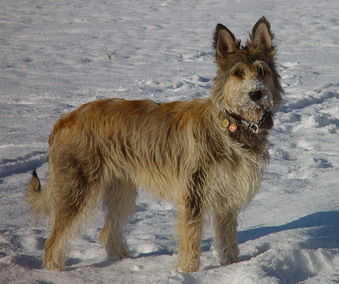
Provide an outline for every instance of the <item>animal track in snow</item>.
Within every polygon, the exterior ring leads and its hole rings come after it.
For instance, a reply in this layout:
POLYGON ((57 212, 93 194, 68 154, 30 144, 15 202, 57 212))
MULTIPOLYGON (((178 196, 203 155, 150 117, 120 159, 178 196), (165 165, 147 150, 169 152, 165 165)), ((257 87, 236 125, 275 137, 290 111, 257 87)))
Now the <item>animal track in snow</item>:
POLYGON ((40 166, 47 161, 46 158, 46 152, 42 151, 34 151, 32 152, 27 154, 23 156, 12 159, 1 159, 0 162, 0 178, 3 178, 13 174, 16 174, 25 172, 30 171, 40 166))

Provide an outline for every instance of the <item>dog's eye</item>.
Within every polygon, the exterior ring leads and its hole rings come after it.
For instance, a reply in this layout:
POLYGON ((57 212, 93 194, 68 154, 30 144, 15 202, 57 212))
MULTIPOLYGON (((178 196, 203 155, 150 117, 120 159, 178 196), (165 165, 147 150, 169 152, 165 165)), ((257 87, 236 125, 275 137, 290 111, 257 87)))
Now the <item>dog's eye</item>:
POLYGON ((243 78, 244 77, 244 73, 240 70, 238 70, 233 73, 233 74, 239 78, 243 78))

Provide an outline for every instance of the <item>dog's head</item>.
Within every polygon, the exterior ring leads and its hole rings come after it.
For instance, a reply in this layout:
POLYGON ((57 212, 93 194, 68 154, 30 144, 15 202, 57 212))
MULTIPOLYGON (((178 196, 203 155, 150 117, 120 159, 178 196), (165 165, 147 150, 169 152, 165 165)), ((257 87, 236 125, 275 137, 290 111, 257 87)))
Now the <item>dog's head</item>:
POLYGON ((281 101, 281 97, 283 90, 280 84, 280 77, 276 70, 274 61, 275 53, 275 48, 273 44, 273 35, 271 31, 269 23, 263 16, 254 26, 246 45, 241 45, 240 40, 237 40, 230 30, 221 24, 217 24, 214 39, 215 56, 218 69, 214 84, 213 99, 218 108, 224 110, 237 116, 248 123, 252 123, 256 124, 263 129, 270 129, 273 125, 273 115, 277 106, 281 101))

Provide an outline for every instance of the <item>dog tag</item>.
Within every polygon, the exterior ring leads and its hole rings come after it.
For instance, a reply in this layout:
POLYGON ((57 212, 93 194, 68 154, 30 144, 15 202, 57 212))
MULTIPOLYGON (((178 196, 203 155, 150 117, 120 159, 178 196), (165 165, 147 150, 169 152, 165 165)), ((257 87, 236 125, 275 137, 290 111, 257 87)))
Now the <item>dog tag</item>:
POLYGON ((222 122, 222 126, 226 128, 229 126, 229 120, 228 119, 224 119, 222 122))
POLYGON ((231 124, 229 127, 229 131, 231 132, 235 132, 237 129, 237 125, 235 124, 231 124))

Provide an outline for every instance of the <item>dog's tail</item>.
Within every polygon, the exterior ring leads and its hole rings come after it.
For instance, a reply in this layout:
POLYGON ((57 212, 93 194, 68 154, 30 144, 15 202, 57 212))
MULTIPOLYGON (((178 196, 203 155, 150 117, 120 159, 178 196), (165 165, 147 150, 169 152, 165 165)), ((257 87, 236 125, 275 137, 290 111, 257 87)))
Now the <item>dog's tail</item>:
POLYGON ((50 212, 47 199, 46 192, 45 193, 41 186, 40 180, 36 172, 36 170, 33 170, 31 179, 30 180, 26 190, 26 197, 28 202, 31 206, 32 209, 34 213, 40 216, 45 216, 49 214, 50 212))

